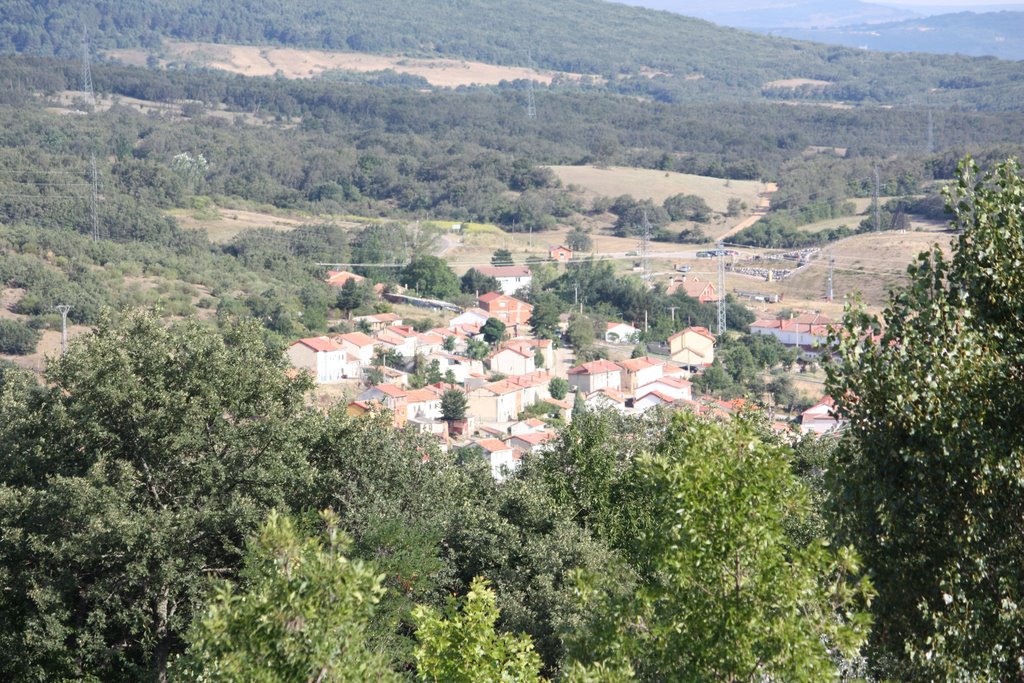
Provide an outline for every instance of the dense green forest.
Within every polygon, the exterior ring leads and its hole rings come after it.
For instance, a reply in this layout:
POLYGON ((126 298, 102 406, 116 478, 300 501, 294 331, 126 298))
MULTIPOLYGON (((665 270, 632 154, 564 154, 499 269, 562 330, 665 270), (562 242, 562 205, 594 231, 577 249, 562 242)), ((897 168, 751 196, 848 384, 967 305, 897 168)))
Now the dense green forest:
POLYGON ((523 94, 517 88, 425 93, 399 86, 254 79, 213 72, 165 72, 126 67, 96 66, 93 77, 99 92, 168 103, 191 102, 182 115, 148 116, 120 106, 82 118, 45 113, 35 93, 55 93, 77 86, 79 75, 74 64, 23 58, 3 58, 0 67, 3 128, 5 211, 11 220, 42 218, 47 221, 82 222, 81 205, 40 204, 61 189, 45 180, 58 167, 80 182, 88 181, 87 155, 98 154, 101 185, 109 196, 102 222, 113 237, 141 229, 167 234, 167 219, 129 220, 146 207, 188 206, 195 195, 228 196, 278 207, 324 213, 476 220, 538 231, 587 208, 539 164, 619 164, 743 179, 760 178, 779 181, 776 207, 793 213, 796 223, 832 217, 848 197, 871 196, 873 170, 878 169, 884 194, 914 194, 932 180, 951 178, 957 158, 970 151, 980 158, 998 158, 1016 151, 1001 141, 1022 139, 1023 115, 939 112, 933 116, 936 153, 926 152, 926 112, 908 109, 834 109, 754 104, 663 104, 604 94, 562 91, 544 94, 543 116, 531 122, 523 114, 523 94), (210 115, 222 107, 240 113, 264 112, 262 123, 210 115), (204 157, 203 171, 192 178, 175 156, 204 157), (845 148, 845 158, 804 155, 810 146, 845 148))
POLYGON ((822 99, 875 103, 910 103, 988 109, 1021 109, 1023 83, 1017 66, 1009 61, 919 54, 896 55, 775 38, 727 28, 665 12, 658 12, 592 0, 562 0, 542 5, 524 1, 475 0, 439 3, 428 0, 404 2, 315 2, 311 0, 274 4, 251 2, 178 0, 171 2, 142 0, 77 3, 66 0, 42 4, 21 0, 0 2, 0 50, 69 57, 80 56, 83 30, 88 29, 98 47, 144 46, 157 49, 164 39, 193 40, 260 45, 271 44, 400 54, 461 57, 490 63, 523 65, 531 61, 543 68, 597 75, 606 79, 613 90, 677 103, 726 97, 822 99), (797 89, 767 87, 768 82, 792 77, 829 82, 797 89))

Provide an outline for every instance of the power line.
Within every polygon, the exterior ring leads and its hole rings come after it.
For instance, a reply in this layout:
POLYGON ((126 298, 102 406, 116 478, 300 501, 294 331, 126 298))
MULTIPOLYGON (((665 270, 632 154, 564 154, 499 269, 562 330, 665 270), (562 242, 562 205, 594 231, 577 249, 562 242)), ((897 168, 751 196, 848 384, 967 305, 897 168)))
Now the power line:
POLYGON ((83 32, 82 61, 82 91, 86 93, 88 102, 93 105, 96 103, 90 66, 91 58, 87 30, 86 28, 83 32))
POLYGON ((71 305, 63 304, 60 304, 53 307, 60 312, 62 318, 61 335, 61 356, 65 355, 67 351, 67 316, 72 307, 71 305))

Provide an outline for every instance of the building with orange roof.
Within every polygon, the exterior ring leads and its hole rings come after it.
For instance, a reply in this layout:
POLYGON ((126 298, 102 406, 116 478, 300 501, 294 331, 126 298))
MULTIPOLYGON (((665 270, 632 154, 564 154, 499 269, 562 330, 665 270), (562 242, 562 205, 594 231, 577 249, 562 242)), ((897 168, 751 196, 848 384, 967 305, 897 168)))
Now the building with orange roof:
POLYGON ((585 396, 585 403, 588 409, 605 409, 609 408, 614 409, 620 412, 626 412, 626 397, 621 391, 607 387, 605 387, 589 393, 585 396))
POLYGON ((468 391, 468 412, 476 416, 483 422, 510 422, 515 420, 524 407, 524 388, 506 380, 481 385, 468 391))
POLYGON ((805 434, 809 433, 822 434, 836 432, 845 427, 846 421, 840 418, 836 412, 834 399, 830 396, 825 396, 816 404, 801 414, 801 431, 805 434))
POLYGON ((510 376, 530 373, 535 367, 533 354, 514 348, 505 347, 492 352, 486 359, 488 367, 492 372, 510 376))
POLYGON ((553 246, 549 248, 549 258, 560 263, 566 263, 573 258, 573 250, 567 246, 560 244, 559 245, 553 246))
POLYGON ((471 446, 479 449, 490 464, 492 475, 496 481, 501 481, 517 470, 521 463, 521 454, 512 446, 499 440, 492 438, 488 439, 479 439, 474 441, 471 446))
POLYGON ((647 393, 635 400, 633 406, 635 411, 639 413, 643 413, 655 407, 665 405, 673 405, 677 399, 659 391, 655 390, 647 393))
POLYGON ((719 298, 719 294, 714 284, 708 281, 705 281, 695 276, 684 276, 680 278, 674 278, 666 289, 666 293, 671 295, 678 291, 683 291, 688 296, 698 300, 701 304, 706 303, 717 302, 719 298))
POLYGON ((362 366, 367 366, 372 362, 375 351, 375 340, 369 336, 361 332, 354 332, 335 336, 333 340, 342 345, 346 351, 356 358, 362 366))
POLYGON ((635 396, 636 399, 640 399, 647 394, 653 392, 657 392, 670 397, 674 400, 692 400, 692 383, 687 380, 674 377, 668 377, 664 376, 652 382, 636 389, 635 396))
POLYGON ((293 367, 310 372, 317 384, 337 382, 347 378, 359 378, 361 371, 359 361, 349 354, 342 345, 325 336, 300 339, 292 343, 285 352, 293 367))
MULTIPOLYGON (((530 318, 532 314, 533 306, 506 294, 491 292, 478 297, 480 308, 487 313, 488 317, 494 317, 511 327, 528 324, 530 318)), ((514 332, 513 336, 520 336, 514 332)))
POLYGON ((775 336, 783 345, 805 348, 824 348, 827 344, 827 339, 831 331, 840 329, 839 325, 830 318, 820 314, 804 314, 786 319, 758 320, 751 324, 749 328, 751 334, 761 334, 775 336))
POLYGON ((557 435, 552 431, 538 431, 518 434, 510 436, 508 443, 525 453, 529 453, 534 454, 541 450, 546 443, 555 439, 557 435))
POLYGON ((640 357, 616 362, 622 370, 620 385, 621 390, 630 396, 635 396, 638 388, 660 379, 662 376, 664 363, 649 356, 640 357))
POLYGON ((536 357, 539 351, 544 361, 541 369, 550 370, 554 365, 555 361, 553 341, 546 339, 521 338, 514 338, 503 343, 501 347, 517 350, 523 353, 527 353, 532 357, 536 357))
POLYGON ((409 392, 402 388, 392 384, 379 384, 365 390, 356 397, 356 402, 378 402, 393 413, 394 426, 401 428, 405 424, 408 418, 408 406, 409 392))
POLYGON ((325 281, 328 285, 340 288, 344 286, 347 281, 352 280, 358 283, 365 281, 365 277, 356 274, 348 271, 340 270, 328 270, 325 281))
POLYGON ((572 389, 582 391, 587 394, 605 388, 609 388, 617 390, 621 389, 621 382, 622 368, 614 362, 607 360, 597 360, 573 367, 568 372, 568 381, 572 389))

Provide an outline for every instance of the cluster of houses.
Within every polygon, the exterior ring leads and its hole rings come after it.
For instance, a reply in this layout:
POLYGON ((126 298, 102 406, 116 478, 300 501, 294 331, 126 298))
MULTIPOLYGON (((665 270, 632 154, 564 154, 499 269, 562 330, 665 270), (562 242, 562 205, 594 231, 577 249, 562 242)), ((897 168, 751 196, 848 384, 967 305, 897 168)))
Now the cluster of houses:
MULTIPOLYGON (((392 312, 352 318, 362 331, 300 339, 286 349, 291 365, 308 370, 319 384, 352 380, 359 392, 347 407, 350 414, 359 415, 382 409, 388 410, 396 427, 413 429, 434 436, 445 448, 450 444, 477 448, 489 462, 496 478, 517 468, 524 454, 542 451, 556 435, 543 420, 520 418, 538 403, 546 415, 570 421, 575 401, 583 400, 588 409, 609 408, 627 414, 641 414, 661 406, 690 410, 700 414, 727 415, 736 411, 742 402, 725 402, 694 396, 689 378, 714 362, 715 335, 704 327, 690 326, 667 339, 667 358, 648 355, 627 360, 596 360, 567 368, 558 366, 552 341, 532 338, 529 324, 533 306, 507 293, 529 285, 529 270, 511 266, 480 269, 498 280, 502 290, 479 295, 476 306, 459 312, 443 327, 418 332, 392 312), (377 358, 384 355, 403 358, 407 367, 416 358, 431 365, 446 379, 414 389, 407 368, 379 366, 377 358), (495 345, 484 359, 475 359, 466 355, 470 340, 483 340, 482 327, 493 317, 506 324, 506 338, 495 345), (442 396, 452 388, 465 393, 467 408, 464 420, 443 420, 442 396), (550 383, 558 376, 570 387, 563 398, 553 398, 550 383), (364 389, 371 375, 375 384, 364 389)), ((774 335, 784 344, 815 352, 822 347, 834 323, 824 316, 804 315, 787 320, 763 320, 751 324, 751 333, 774 335)), ((829 398, 803 414, 804 431, 827 432, 840 427, 829 398)), ((603 338, 609 343, 636 344, 642 331, 624 322, 608 322, 603 338)), ((358 275, 332 271, 329 282, 338 286, 358 275)))

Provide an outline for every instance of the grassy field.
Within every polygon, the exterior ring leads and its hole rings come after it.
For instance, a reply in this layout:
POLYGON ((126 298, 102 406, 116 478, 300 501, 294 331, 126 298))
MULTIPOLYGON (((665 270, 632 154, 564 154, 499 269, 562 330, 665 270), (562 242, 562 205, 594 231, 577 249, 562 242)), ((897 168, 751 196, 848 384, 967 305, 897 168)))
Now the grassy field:
MULTIPOLYGON (((505 80, 529 79, 549 85, 556 76, 574 79, 582 78, 581 74, 538 70, 514 66, 500 66, 465 60, 439 59, 419 59, 354 52, 336 52, 308 49, 248 46, 194 42, 173 42, 167 41, 159 54, 161 66, 178 63, 223 70, 248 76, 273 76, 279 73, 288 78, 312 78, 332 70, 370 73, 388 70, 422 77, 433 86, 450 88, 474 85, 496 85, 505 80)), ((146 65, 150 52, 143 49, 118 49, 106 51, 108 57, 133 65, 146 65)))
POLYGON ((758 181, 741 181, 646 169, 619 167, 600 168, 593 166, 550 166, 552 170, 565 185, 573 184, 581 187, 588 195, 615 197, 626 193, 637 199, 650 199, 660 204, 668 197, 680 193, 701 196, 714 211, 726 212, 728 200, 735 197, 746 203, 748 207, 755 207, 758 203, 760 193, 766 186, 758 181))

